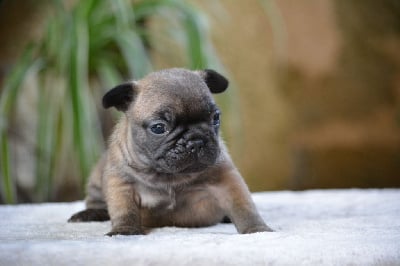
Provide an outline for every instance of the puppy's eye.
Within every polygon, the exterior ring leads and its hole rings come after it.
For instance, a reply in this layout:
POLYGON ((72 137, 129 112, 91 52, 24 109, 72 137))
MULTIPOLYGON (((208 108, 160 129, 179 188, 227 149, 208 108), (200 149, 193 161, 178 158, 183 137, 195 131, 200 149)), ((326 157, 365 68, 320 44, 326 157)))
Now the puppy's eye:
POLYGON ((215 112, 217 113, 214 113, 212 120, 212 124, 215 126, 219 126, 220 124, 220 112, 215 112))
POLYGON ((167 131, 166 126, 164 123, 157 123, 155 124, 150 126, 150 130, 155 134, 159 135, 163 134, 167 131))

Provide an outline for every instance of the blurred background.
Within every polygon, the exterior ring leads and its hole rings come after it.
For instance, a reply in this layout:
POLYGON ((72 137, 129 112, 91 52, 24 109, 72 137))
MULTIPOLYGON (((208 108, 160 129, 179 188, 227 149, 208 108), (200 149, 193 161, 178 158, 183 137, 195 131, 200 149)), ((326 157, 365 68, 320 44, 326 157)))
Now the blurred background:
POLYGON ((223 111, 223 134, 233 158, 252 191, 325 188, 367 188, 400 187, 400 0, 249 0, 245 1, 155 0, 76 1, 70 0, 0 0, 0 203, 6 203, 79 200, 83 198, 85 182, 91 168, 105 148, 105 143, 119 114, 115 111, 104 111, 100 104, 102 95, 113 86, 129 79, 137 79, 154 70, 170 67, 184 67, 192 69, 215 68, 231 80, 230 90, 216 98, 223 111))

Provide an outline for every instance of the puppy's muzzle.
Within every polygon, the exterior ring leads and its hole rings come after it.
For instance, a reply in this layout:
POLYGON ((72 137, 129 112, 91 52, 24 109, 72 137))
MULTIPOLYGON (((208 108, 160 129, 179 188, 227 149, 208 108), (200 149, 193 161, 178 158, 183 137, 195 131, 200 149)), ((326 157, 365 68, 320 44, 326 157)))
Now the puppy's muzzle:
POLYGON ((202 149, 203 149, 205 145, 205 141, 202 139, 195 139, 193 140, 189 140, 187 143, 187 149, 192 153, 197 153, 202 149))

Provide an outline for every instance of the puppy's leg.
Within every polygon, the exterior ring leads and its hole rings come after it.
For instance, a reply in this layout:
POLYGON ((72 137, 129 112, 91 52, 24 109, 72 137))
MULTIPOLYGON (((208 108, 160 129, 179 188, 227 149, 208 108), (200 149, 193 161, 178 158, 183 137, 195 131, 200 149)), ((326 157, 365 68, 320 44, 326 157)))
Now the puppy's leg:
POLYGON ((262 218, 259 214, 251 197, 251 195, 247 187, 238 171, 234 167, 230 167, 230 169, 222 172, 221 182, 209 188, 215 192, 213 194, 218 198, 220 206, 225 210, 226 214, 234 224, 238 232, 243 234, 250 233, 272 231, 264 222, 262 218))
POLYGON ((86 202, 86 210, 77 213, 71 216, 68 222, 78 222, 101 221, 106 221, 110 219, 107 209, 102 188, 102 172, 104 160, 104 156, 98 163, 92 172, 87 185, 87 196, 85 200, 86 202))
POLYGON ((100 221, 108 221, 110 218, 107 209, 87 209, 82 211, 81 211, 71 216, 68 222, 81 222, 100 221))
POLYGON ((109 176, 106 180, 106 196, 108 211, 111 219, 112 229, 107 235, 110 236, 119 234, 124 235, 131 235, 144 234, 141 224, 140 210, 133 184, 126 182, 121 177, 114 175, 116 176, 109 176))
POLYGON ((86 198, 86 209, 75 214, 71 216, 68 222, 80 222, 101 221, 106 221, 110 220, 110 217, 107 210, 106 203, 105 203, 103 198, 98 198, 93 196, 93 194, 89 194, 86 198))

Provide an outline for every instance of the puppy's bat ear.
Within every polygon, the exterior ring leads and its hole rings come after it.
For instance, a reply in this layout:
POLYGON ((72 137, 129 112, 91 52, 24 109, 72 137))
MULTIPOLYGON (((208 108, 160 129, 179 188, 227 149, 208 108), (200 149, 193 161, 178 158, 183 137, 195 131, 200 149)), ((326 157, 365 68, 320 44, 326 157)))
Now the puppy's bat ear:
POLYGON ((223 76, 217 72, 213 70, 209 69, 206 69, 199 72, 201 77, 202 77, 212 93, 220 93, 224 92, 227 88, 229 84, 228 80, 223 76))
POLYGON ((103 107, 106 108, 115 107, 117 110, 125 112, 129 107, 130 103, 133 101, 135 94, 136 89, 135 87, 135 83, 133 82, 128 82, 119 85, 113 88, 104 95, 102 101, 103 107))

